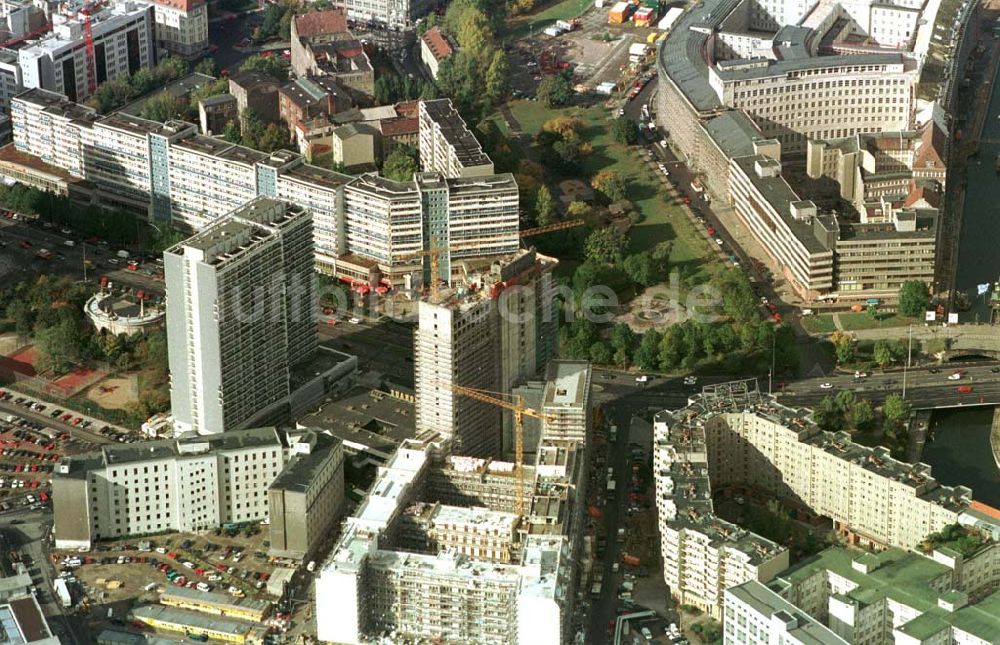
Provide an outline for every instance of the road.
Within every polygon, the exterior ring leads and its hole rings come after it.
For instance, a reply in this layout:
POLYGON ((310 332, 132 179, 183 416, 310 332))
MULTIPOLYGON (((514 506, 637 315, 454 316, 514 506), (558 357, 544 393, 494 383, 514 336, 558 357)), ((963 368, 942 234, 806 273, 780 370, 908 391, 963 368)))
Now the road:
MULTIPOLYGON (((606 631, 608 621, 616 616, 617 596, 618 591, 617 576, 613 571, 613 563, 619 562, 621 545, 617 541, 617 531, 621 524, 624 515, 628 462, 628 430, 632 413, 629 406, 625 405, 608 406, 605 411, 608 425, 614 424, 618 427, 616 443, 608 445, 608 457, 607 465, 613 469, 616 488, 613 497, 607 499, 603 509, 604 535, 606 542, 605 556, 601 561, 603 583, 600 596, 592 602, 590 613, 590 622, 587 642, 600 643, 607 640, 606 631)), ((606 476, 600 476, 597 481, 606 485, 606 476)))
POLYGON ((40 223, 30 223, 0 219, 0 243, 7 243, 0 247, 0 257, 7 268, 6 272, 0 267, 0 279, 11 280, 24 279, 36 274, 50 272, 68 276, 76 280, 84 279, 84 254, 93 264, 93 268, 86 271, 86 278, 96 281, 100 276, 106 276, 114 283, 145 291, 155 296, 161 296, 165 293, 163 281, 143 274, 143 270, 159 270, 159 266, 149 263, 140 267, 140 271, 129 271, 122 265, 113 265, 110 260, 115 257, 117 249, 83 243, 78 234, 63 235, 57 227, 46 228, 40 223), (50 260, 40 259, 35 255, 43 247, 56 255, 50 260), (18 244, 24 240, 31 244, 31 248, 22 248, 18 244), (71 248, 64 243, 71 239, 74 244, 71 248))
POLYGON ((414 388, 413 363, 413 329, 411 325, 389 321, 373 322, 364 319, 359 323, 350 323, 348 317, 336 316, 338 323, 331 325, 321 322, 319 327, 321 343, 337 350, 346 352, 357 356, 360 370, 379 372, 395 384, 408 388, 414 388))

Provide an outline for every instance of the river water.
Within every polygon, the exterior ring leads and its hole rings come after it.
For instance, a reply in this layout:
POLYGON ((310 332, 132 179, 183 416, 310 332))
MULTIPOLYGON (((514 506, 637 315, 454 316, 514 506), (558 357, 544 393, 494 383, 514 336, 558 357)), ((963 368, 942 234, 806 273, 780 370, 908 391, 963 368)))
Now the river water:
POLYGON ((968 292, 973 308, 969 312, 961 315, 962 322, 989 321, 989 310, 984 297, 977 297, 976 285, 1000 281, 1000 184, 1000 174, 997 170, 997 158, 1000 153, 1000 83, 993 79, 990 102, 982 134, 977 158, 970 159, 967 168, 967 181, 956 275, 956 290, 968 292))
POLYGON ((993 413, 992 407, 936 410, 931 420, 932 441, 926 442, 921 460, 932 467, 932 474, 942 485, 965 485, 972 489, 974 499, 1000 509, 1000 471, 994 461, 989 442, 989 436, 993 413))

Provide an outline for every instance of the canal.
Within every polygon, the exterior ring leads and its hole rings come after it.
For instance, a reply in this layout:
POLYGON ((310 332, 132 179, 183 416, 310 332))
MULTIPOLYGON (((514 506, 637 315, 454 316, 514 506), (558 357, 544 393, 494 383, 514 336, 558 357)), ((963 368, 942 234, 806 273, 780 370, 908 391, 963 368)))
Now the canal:
MULTIPOLYGON (((1000 146, 1000 82, 995 79, 984 79, 992 84, 990 101, 982 132, 977 156, 968 160, 966 176, 967 180, 957 261, 955 286, 957 290, 967 292, 973 309, 961 315, 962 322, 989 322, 988 296, 977 296, 976 285, 1000 281, 1000 254, 996 244, 1000 237, 1000 175, 997 164, 1000 146)), ((983 80, 980 75, 985 71, 985 63, 976 67, 975 85, 983 80)), ((958 101, 969 110, 972 101, 958 101)), ((961 177, 955 177, 954 181, 961 181, 961 177)))
POLYGON ((1000 473, 993 458, 989 440, 993 408, 978 408, 950 409, 934 411, 931 421, 931 439, 926 443, 920 461, 932 466, 932 473, 939 483, 947 485, 965 485, 972 489, 974 499, 1000 509, 1000 473))

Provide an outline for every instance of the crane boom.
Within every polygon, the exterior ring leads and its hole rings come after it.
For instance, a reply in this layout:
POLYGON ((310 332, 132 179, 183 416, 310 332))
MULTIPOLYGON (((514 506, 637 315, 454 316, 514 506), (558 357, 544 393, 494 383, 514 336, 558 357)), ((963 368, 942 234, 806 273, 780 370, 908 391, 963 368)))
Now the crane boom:
POLYGON ((518 484, 516 494, 516 512, 520 515, 524 515, 524 495, 525 477, 523 459, 523 417, 527 416, 549 422, 557 420, 557 416, 537 411, 525 405, 523 399, 520 395, 511 395, 516 399, 512 402, 502 399, 492 393, 453 384, 443 384, 451 389, 454 393, 510 410, 514 413, 515 427, 515 463, 518 479, 518 484))
POLYGON ((569 229, 581 226, 585 224, 584 219, 573 219, 544 226, 522 230, 519 234, 522 239, 550 232, 569 229))

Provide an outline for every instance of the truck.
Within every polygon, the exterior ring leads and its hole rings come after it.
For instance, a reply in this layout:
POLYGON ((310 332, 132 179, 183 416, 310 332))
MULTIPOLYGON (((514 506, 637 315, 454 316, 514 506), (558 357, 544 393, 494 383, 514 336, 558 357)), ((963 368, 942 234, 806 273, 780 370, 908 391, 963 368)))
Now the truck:
POLYGON ((626 565, 633 566, 637 566, 641 564, 640 558, 627 554, 623 554, 622 560, 626 565))
POLYGON ((614 480, 609 480, 607 484, 607 492, 612 493, 615 491, 616 484, 614 480))
POLYGON ((595 598, 599 597, 601 593, 602 584, 599 580, 592 585, 591 590, 591 596, 595 598))
POLYGON ((65 579, 63 578, 57 578, 54 582, 54 588, 56 595, 60 602, 63 608, 70 608, 73 604, 72 596, 70 592, 65 579))
POLYGON ((617 439, 617 426, 615 425, 611 425, 610 427, 609 433, 610 441, 614 443, 617 439))
POLYGON ((622 543, 625 541, 625 528, 623 527, 619 527, 617 533, 617 542, 622 543))

